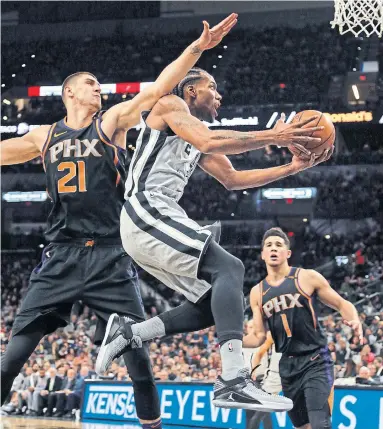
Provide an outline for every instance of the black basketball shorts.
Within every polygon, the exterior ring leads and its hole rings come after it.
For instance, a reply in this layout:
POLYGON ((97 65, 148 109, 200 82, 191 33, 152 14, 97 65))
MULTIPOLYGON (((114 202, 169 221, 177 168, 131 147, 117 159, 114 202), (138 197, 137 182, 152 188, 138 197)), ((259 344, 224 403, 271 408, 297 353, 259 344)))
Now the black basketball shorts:
POLYGON ((121 244, 113 240, 113 244, 105 244, 106 240, 102 241, 86 240, 74 240, 67 244, 50 244, 44 249, 41 262, 32 272, 27 293, 23 298, 20 310, 15 319, 12 329, 13 336, 30 325, 37 319, 41 318, 46 328, 46 334, 53 332, 59 327, 64 327, 69 323, 71 310, 74 303, 80 300, 98 315, 98 323, 94 340, 95 344, 101 343, 109 315, 115 312, 121 315, 129 316, 138 322, 145 320, 137 273, 131 259, 124 250, 121 244))
POLYGON ((333 403, 334 381, 334 365, 327 347, 325 347, 314 352, 299 356, 289 356, 283 355, 279 364, 282 387, 284 395, 292 400, 294 404, 293 408, 288 414, 294 426, 299 427, 309 423, 308 411, 322 410, 328 402, 328 412, 331 417, 333 403))

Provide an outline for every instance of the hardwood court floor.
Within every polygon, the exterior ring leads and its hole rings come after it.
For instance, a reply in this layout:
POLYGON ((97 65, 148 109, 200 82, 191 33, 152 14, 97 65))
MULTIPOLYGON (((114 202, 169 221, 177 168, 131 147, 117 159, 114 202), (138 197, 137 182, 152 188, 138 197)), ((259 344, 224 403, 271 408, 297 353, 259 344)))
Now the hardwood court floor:
POLYGON ((115 425, 104 423, 85 423, 72 421, 37 418, 9 417, 0 416, 0 429, 137 429, 141 426, 131 424, 115 425))

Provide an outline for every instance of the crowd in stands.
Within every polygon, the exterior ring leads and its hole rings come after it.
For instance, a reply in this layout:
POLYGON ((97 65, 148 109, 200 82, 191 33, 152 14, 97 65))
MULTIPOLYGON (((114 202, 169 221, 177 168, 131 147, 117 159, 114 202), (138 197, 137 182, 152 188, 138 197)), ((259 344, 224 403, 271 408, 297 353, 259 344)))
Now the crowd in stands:
MULTIPOLYGON (((225 105, 249 105, 277 103, 314 103, 320 109, 328 108, 330 102, 327 96, 331 76, 346 73, 352 69, 357 47, 353 38, 340 37, 337 31, 325 24, 317 26, 308 26, 303 29, 284 28, 247 31, 237 29, 225 39, 225 44, 205 53, 197 65, 214 74, 219 70, 219 90, 223 93, 225 105), (216 69, 223 60, 217 62, 217 56, 223 56, 235 48, 235 54, 224 70, 216 69)), ((149 30, 145 35, 121 34, 121 29, 117 29, 116 33, 107 38, 86 37, 81 42, 77 39, 61 41, 43 40, 25 43, 5 43, 3 47, 2 81, 6 90, 14 86, 60 85, 68 75, 79 70, 86 70, 96 75, 101 83, 153 81, 168 64, 177 57, 188 44, 199 36, 198 31, 159 35, 149 30)), ((53 122, 64 115, 64 109, 59 97, 33 98, 29 106, 18 103, 10 106, 3 106, 5 114, 12 120, 53 122)), ((104 101, 105 107, 122 100, 120 95, 108 95, 104 101)))
MULTIPOLYGON (((108 38, 98 38, 86 37, 81 42, 77 39, 58 41, 43 40, 26 43, 10 43, 4 45, 4 56, 3 81, 10 82, 9 75, 15 72, 16 76, 11 81, 13 85, 21 86, 26 85, 60 85, 67 76, 80 70, 85 70, 95 74, 101 83, 130 82, 149 82, 154 80, 168 64, 178 57, 187 46, 199 37, 199 30, 180 34, 161 34, 160 38, 156 32, 151 31, 143 35, 134 33, 121 35, 119 28, 114 35, 108 38), (22 70, 20 66, 23 61, 27 66, 22 70), (31 55, 36 55, 32 59, 31 55)), ((213 63, 218 54, 224 51, 223 45, 215 49, 214 55, 206 51, 199 62, 199 66, 211 72, 213 63)))
MULTIPOLYGON (((334 170, 331 174, 325 175, 318 174, 312 175, 299 174, 274 182, 266 187, 284 188, 305 187, 316 187, 318 191, 314 213, 317 218, 364 218, 370 216, 375 216, 382 211, 383 191, 383 174, 378 171, 367 174, 363 171, 356 172, 350 171, 341 171, 334 170), (351 197, 348 190, 352 190, 352 197, 351 197)), ((191 184, 186 188, 181 204, 192 218, 200 220, 210 219, 215 220, 228 218, 228 215, 232 213, 231 218, 236 219, 252 219, 263 215, 256 212, 255 194, 259 188, 249 189, 244 192, 240 191, 227 191, 213 178, 206 175, 201 178, 191 180, 191 184), (253 198, 252 207, 250 211, 248 201, 253 198), (243 205, 247 209, 242 209, 243 205)))
POLYGON ((342 37, 326 24, 318 26, 307 26, 303 29, 284 28, 272 29, 263 29, 259 31, 247 32, 241 41, 241 45, 234 63, 227 72, 226 81, 226 91, 227 103, 244 105, 303 101, 320 103, 327 92, 331 75, 345 74, 350 68, 355 52, 347 37, 342 37), (315 46, 315 55, 312 54, 315 46))
MULTIPOLYGON (((85 378, 97 378, 93 371, 97 348, 91 343, 96 320, 86 308, 82 316, 72 315, 72 325, 44 337, 14 382, 6 405, 2 407, 2 412, 8 414, 24 414, 35 416, 74 418, 80 403, 81 394, 85 378)), ((359 344, 351 329, 331 315, 322 320, 326 331, 332 357, 335 363, 337 384, 381 384, 383 373, 383 312, 372 315, 360 314, 364 329, 363 343, 359 344)), ((221 369, 218 344, 214 327, 202 331, 155 340, 150 345, 150 353, 155 377, 158 381, 193 382, 214 382, 221 369)), ((122 381, 130 381, 129 374, 122 359, 113 363, 108 373, 108 379, 122 381)), ((9 332, 2 324, 2 352, 6 345, 9 332)), ((247 333, 247 324, 243 330, 247 333)))

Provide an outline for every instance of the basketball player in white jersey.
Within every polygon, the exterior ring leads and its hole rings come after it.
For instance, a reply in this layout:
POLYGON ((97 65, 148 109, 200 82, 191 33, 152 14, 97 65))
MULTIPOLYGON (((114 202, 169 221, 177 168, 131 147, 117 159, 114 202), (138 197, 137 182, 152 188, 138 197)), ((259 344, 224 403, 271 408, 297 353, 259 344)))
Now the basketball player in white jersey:
POLYGON ((171 288, 183 294, 189 300, 179 307, 143 323, 134 324, 125 318, 114 315, 110 317, 105 337, 97 360, 96 371, 102 374, 112 361, 128 346, 135 346, 154 337, 197 330, 215 324, 219 341, 223 370, 215 385, 213 404, 218 407, 264 410, 290 410, 293 404, 287 398, 269 395, 257 387, 244 367, 242 351, 243 324, 244 320, 243 293, 244 266, 241 261, 228 253, 215 242, 212 231, 201 227, 188 217, 178 202, 197 164, 229 189, 245 189, 263 185, 301 171, 328 158, 328 151, 319 160, 312 155, 305 159, 294 157, 292 163, 282 166, 263 170, 235 171, 226 155, 237 154, 262 148, 270 144, 298 147, 310 155, 302 145, 321 140, 308 135, 322 127, 301 128, 315 118, 292 125, 286 125, 280 120, 274 129, 260 132, 211 131, 201 120, 210 122, 216 117, 221 99, 214 78, 205 71, 196 68, 191 70, 175 89, 174 94, 163 97, 152 110, 142 113, 142 128, 130 167, 126 187, 126 201, 121 216, 121 235, 124 248, 137 264, 171 288))
MULTIPOLYGON (((279 372, 279 364, 282 354, 277 352, 270 331, 267 332, 267 333, 265 342, 252 353, 250 362, 251 370, 251 375, 254 380, 258 379, 260 375, 262 378, 262 387, 267 393, 274 394, 278 394, 282 391, 282 387, 279 372)), ((258 429, 263 421, 263 429, 273 429, 271 414, 259 411, 253 413, 249 412, 246 415, 246 429, 258 429)), ((248 331, 252 333, 252 326, 254 321, 250 320, 248 324, 248 331)), ((244 355, 248 351, 252 351, 253 349, 244 347, 244 355)), ((245 347, 247 341, 245 336, 243 340, 243 343, 245 347)))

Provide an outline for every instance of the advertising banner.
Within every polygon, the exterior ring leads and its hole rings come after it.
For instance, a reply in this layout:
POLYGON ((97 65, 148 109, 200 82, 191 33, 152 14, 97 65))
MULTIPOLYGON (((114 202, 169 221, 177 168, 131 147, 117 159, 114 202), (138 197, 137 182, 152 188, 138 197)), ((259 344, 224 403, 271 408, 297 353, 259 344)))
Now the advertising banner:
MULTIPOLYGON (((258 426, 251 428, 251 414, 246 419, 246 413, 241 410, 220 409, 212 406, 213 390, 213 385, 206 383, 158 383, 158 388, 161 401, 161 412, 164 425, 187 426, 206 428, 257 429, 258 426)), ((82 407, 82 419, 86 421, 132 422, 137 421, 132 384, 131 383, 94 381, 86 381, 82 407)), ((350 388, 338 387, 335 391, 335 398, 333 414, 333 429, 383 429, 383 389, 355 387, 350 388)), ((294 429, 286 413, 272 413, 273 429, 294 429)))

